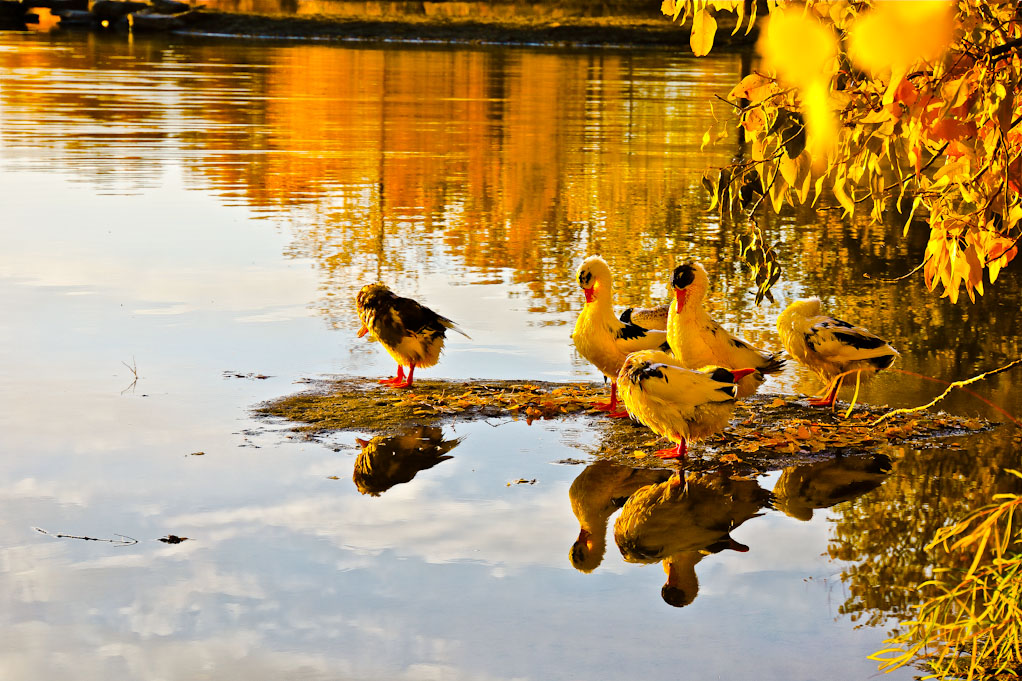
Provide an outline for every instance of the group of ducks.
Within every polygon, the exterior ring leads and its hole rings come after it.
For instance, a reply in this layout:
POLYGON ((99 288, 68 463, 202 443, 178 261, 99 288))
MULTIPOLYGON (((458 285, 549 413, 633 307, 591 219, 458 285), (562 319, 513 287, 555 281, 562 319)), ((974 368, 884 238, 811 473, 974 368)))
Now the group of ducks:
MULTIPOLYGON (((734 336, 711 318, 702 304, 710 282, 705 268, 697 261, 676 265, 670 279, 672 300, 658 308, 628 309, 616 317, 613 307, 613 276, 605 260, 596 254, 580 264, 576 276, 586 301, 571 335, 579 354, 596 366, 612 382, 609 402, 596 406, 615 417, 631 416, 676 445, 656 453, 662 458, 684 458, 688 441, 706 438, 726 427, 736 400, 755 393, 767 375, 783 370, 786 360, 778 353, 757 348, 734 336)), ((793 301, 777 319, 777 329, 786 353, 815 372, 827 384, 821 395, 810 400, 813 406, 832 406, 846 376, 855 373, 856 382, 890 366, 899 354, 887 342, 863 328, 822 314, 818 297, 793 301)), ((415 368, 436 365, 448 330, 454 330, 468 337, 454 322, 411 299, 398 296, 381 283, 365 285, 356 296, 356 309, 362 325, 357 335, 379 341, 398 364, 397 376, 379 382, 404 389, 412 385, 415 368)))

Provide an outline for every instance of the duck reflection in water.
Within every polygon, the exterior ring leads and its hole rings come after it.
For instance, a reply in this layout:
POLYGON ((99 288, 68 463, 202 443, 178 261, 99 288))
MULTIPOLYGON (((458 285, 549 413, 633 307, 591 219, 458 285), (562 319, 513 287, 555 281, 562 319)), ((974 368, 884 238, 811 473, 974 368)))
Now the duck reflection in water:
POLYGON ((862 495, 878 487, 883 483, 891 469, 891 459, 883 453, 854 456, 840 456, 835 459, 786 468, 778 479, 774 487, 775 505, 777 509, 798 520, 809 521, 815 509, 827 508, 862 495))
POLYGON ((729 533, 745 521, 762 514, 760 510, 771 506, 772 494, 753 480, 733 478, 721 474, 705 475, 689 474, 683 478, 680 472, 675 472, 669 480, 641 488, 629 497, 615 523, 614 538, 625 561, 637 563, 651 563, 662 561, 668 578, 661 592, 664 601, 675 607, 687 606, 697 596, 698 584, 694 567, 704 556, 725 550, 748 551, 748 547, 734 540, 729 533))
POLYGON ((462 438, 444 440, 441 427, 423 426, 410 429, 403 434, 395 436, 376 436, 369 440, 355 439, 362 449, 356 459, 352 478, 359 492, 366 495, 378 496, 395 485, 411 481, 418 472, 432 467, 445 460, 454 458, 447 453, 461 442, 462 438))
POLYGON ((623 506, 629 496, 637 490, 647 486, 668 480, 672 474, 671 470, 661 469, 635 468, 604 460, 597 460, 585 468, 573 482, 569 489, 569 497, 572 510, 580 525, 580 532, 569 553, 572 565, 581 572, 589 573, 596 569, 601 563, 605 554, 607 532, 611 515, 623 506))

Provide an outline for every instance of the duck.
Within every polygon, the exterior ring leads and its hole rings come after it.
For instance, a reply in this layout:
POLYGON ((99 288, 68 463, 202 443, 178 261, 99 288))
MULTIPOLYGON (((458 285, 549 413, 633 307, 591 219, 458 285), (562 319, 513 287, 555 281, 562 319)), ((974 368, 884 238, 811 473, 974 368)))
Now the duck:
POLYGON ((703 306, 703 301, 709 285, 709 279, 705 268, 697 262, 679 264, 672 272, 671 285, 676 299, 669 307, 667 334, 668 342, 672 351, 685 367, 694 369, 705 366, 718 366, 730 369, 751 368, 755 370, 739 383, 738 397, 742 398, 755 393, 768 375, 782 371, 786 363, 780 354, 757 348, 745 341, 734 336, 709 316, 703 306))
POLYGON ((730 533, 749 519, 762 515, 762 509, 772 507, 773 495, 754 480, 716 474, 712 475, 683 474, 676 470, 667 481, 649 485, 632 493, 623 506, 614 524, 614 540, 625 562, 647 564, 662 562, 668 578, 660 593, 666 602, 677 607, 687 605, 695 598, 698 588, 694 565, 706 556, 725 550, 748 552, 749 547, 735 540, 730 533))
POLYGON ((727 424, 734 407, 738 388, 736 383, 756 370, 749 368, 734 370, 711 366, 696 370, 686 368, 677 360, 665 352, 651 350, 632 353, 628 356, 619 373, 618 382, 622 400, 628 413, 635 419, 676 444, 673 448, 658 450, 656 456, 666 459, 684 459, 687 449, 687 441, 703 439, 721 431, 727 424))
POLYGON ((591 574, 601 563, 606 551, 606 538, 610 517, 623 506, 629 496, 637 490, 649 485, 665 481, 671 477, 672 471, 661 468, 639 468, 627 466, 604 459, 600 459, 588 465, 571 484, 568 494, 572 511, 580 525, 580 531, 569 552, 570 561, 578 571, 591 574))
POLYGON ((822 314, 822 304, 818 296, 792 301, 777 318, 777 331, 788 354, 817 374, 826 384, 821 395, 810 399, 809 404, 813 406, 833 407, 844 376, 852 372, 856 373, 857 384, 863 378, 869 378, 892 365, 899 354, 889 343, 867 330, 842 320, 822 314))
POLYGON ((669 312, 669 303, 652 307, 631 307, 626 309, 619 315, 619 319, 626 324, 635 324, 649 330, 657 330, 666 331, 669 312))
POLYGON ((361 450, 354 463, 352 479, 359 492, 364 495, 378 496, 395 485, 409 482, 421 471, 431 468, 444 461, 453 458, 448 452, 460 444, 463 438, 444 439, 442 429, 434 426, 413 427, 400 435, 378 435, 368 440, 355 438, 361 450))
POLYGON ((611 382, 610 402, 596 405, 598 409, 609 412, 613 417, 625 417, 628 413, 618 406, 616 378, 627 356, 632 352, 651 349, 669 350, 666 331, 650 330, 636 324, 622 322, 613 315, 613 279, 610 268, 604 259, 597 254, 585 259, 577 269, 576 278, 585 296, 585 304, 576 321, 572 335, 573 342, 580 355, 597 367, 611 382))
POLYGON ((356 296, 356 310, 361 323, 358 333, 359 339, 369 333, 369 339, 380 342, 398 365, 397 376, 381 380, 378 383, 399 388, 408 388, 412 386, 416 367, 431 367, 437 363, 444 345, 446 330, 454 330, 467 338, 471 338, 451 320, 422 305, 414 300, 396 295, 384 284, 374 283, 363 286, 356 296), (410 369, 406 378, 404 374, 405 365, 410 369))

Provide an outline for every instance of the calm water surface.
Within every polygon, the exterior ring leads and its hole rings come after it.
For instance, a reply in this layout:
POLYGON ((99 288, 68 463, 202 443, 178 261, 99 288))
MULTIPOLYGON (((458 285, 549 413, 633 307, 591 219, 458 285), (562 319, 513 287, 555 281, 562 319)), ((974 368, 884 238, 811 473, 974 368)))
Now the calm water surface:
MULTIPOLYGON (((677 257, 702 257, 714 277, 713 313, 754 342, 777 347, 773 320, 789 299, 810 293, 888 338, 902 351, 901 369, 952 380, 1019 357, 1019 277, 1010 269, 983 301, 955 306, 929 295, 918 280, 882 288, 861 274, 899 275, 918 263, 927 235, 839 219, 834 212, 784 216, 763 225, 777 239, 785 272, 775 304, 753 305, 749 274, 735 263, 732 231, 706 212, 700 174, 729 160, 734 148, 700 149, 700 140, 741 68, 737 55, 692 61, 668 52, 411 49, 0 33, 0 189, 2 193, 0 430, 5 454, 0 461, 0 668, 5 679, 867 679, 877 668, 866 658, 913 603, 911 587, 934 567, 924 547, 933 530, 1012 485, 999 471, 1019 459, 1006 428, 972 439, 780 471, 741 484, 752 497, 773 489, 781 500, 731 533, 749 552, 690 553, 674 565, 696 598, 682 609, 664 603, 662 566, 626 563, 609 535, 605 555, 589 573, 574 569, 567 553, 579 530, 568 488, 609 472, 595 463, 601 437, 583 422, 472 423, 425 433, 446 453, 408 481, 363 496, 351 479, 360 448, 354 433, 309 442, 251 416, 254 404, 303 389, 302 381, 335 374, 382 376, 394 369, 377 345, 358 342, 351 298, 361 283, 379 278, 458 321, 474 339, 451 339, 444 360, 425 376, 600 380, 567 339, 582 301, 572 274, 585 254, 602 252, 617 273, 619 304, 649 304, 667 295, 663 282, 677 257), (131 546, 53 537, 56 533, 99 538, 133 537, 131 546), (789 494, 799 480, 817 480, 816 496, 789 494), (156 541, 169 533, 190 538, 177 546, 156 541)), ((892 372, 863 391, 865 401, 906 407, 930 400, 943 386, 892 372)), ((983 397, 1016 414, 1022 411, 1022 391, 1004 374, 976 387, 983 397)), ((814 391, 816 380, 796 366, 767 386, 776 393, 814 391)), ((615 519, 591 494, 576 502, 597 531, 615 519)), ((976 397, 962 395, 945 403, 956 413, 995 414, 976 397)))

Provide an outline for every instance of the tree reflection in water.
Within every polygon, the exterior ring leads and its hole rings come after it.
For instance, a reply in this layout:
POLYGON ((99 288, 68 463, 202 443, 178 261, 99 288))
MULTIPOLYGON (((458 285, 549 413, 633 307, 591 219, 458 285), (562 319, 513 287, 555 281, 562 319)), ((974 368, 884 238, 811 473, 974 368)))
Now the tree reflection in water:
POLYGON ((895 446, 888 452, 894 462, 888 481, 876 490, 845 505, 834 515, 828 552, 830 557, 850 563, 840 574, 849 594, 839 611, 858 623, 873 626, 881 624, 893 617, 905 621, 914 618, 922 596, 917 586, 932 577, 936 568, 956 566, 943 564, 952 555, 926 548, 939 529, 968 516, 971 511, 987 504, 996 493, 1022 493, 1022 479, 1004 474, 1004 468, 1018 468, 1018 432, 1003 428, 964 441, 970 446, 961 448, 957 441, 941 442, 939 447, 921 450, 895 446))

